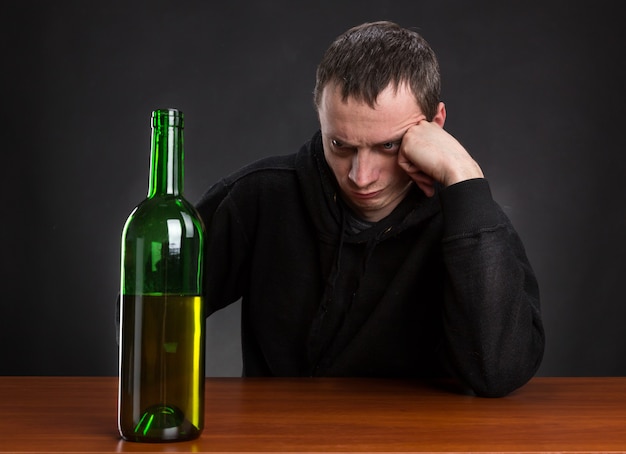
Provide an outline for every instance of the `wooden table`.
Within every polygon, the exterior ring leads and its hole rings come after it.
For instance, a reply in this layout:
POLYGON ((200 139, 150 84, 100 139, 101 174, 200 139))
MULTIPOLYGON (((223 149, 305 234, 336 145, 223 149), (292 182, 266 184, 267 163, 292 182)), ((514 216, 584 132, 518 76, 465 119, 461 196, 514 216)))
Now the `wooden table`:
POLYGON ((117 377, 0 377, 0 452, 288 452, 355 452, 362 451, 461 452, 595 452, 626 451, 626 378, 535 378, 523 388, 504 398, 490 399, 462 395, 444 387, 404 380, 351 379, 293 379, 209 378, 206 382, 206 407, 205 430, 200 438, 190 442, 159 444, 142 444, 121 441, 116 428, 117 377))

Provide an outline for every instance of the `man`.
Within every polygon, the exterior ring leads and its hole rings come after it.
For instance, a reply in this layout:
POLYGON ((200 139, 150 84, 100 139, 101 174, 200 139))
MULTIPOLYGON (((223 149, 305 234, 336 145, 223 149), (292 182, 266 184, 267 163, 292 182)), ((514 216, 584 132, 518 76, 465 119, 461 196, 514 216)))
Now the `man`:
POLYGON ((521 386, 534 375, 542 359, 544 344, 537 284, 521 242, 506 216, 494 201, 480 167, 457 140, 443 129, 447 111, 440 99, 439 67, 434 53, 420 35, 388 21, 361 25, 342 34, 329 48, 318 67, 314 99, 321 130, 294 155, 267 158, 242 169, 213 186, 197 206, 207 228, 206 306, 208 315, 242 297, 242 336, 244 376, 313 376, 454 377, 479 396, 503 396, 521 386))

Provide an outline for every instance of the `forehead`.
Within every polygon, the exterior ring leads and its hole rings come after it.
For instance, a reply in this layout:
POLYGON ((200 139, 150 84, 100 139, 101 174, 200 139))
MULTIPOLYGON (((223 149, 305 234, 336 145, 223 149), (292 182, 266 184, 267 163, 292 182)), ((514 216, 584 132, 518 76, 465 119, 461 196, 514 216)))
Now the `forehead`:
POLYGON ((374 105, 370 106, 364 101, 351 97, 343 99, 341 88, 333 83, 329 83, 323 90, 320 104, 318 108, 320 124, 323 134, 355 143, 368 142, 378 143, 401 137, 410 126, 418 122, 423 115, 421 110, 412 91, 405 85, 397 87, 390 85, 380 93, 374 105))

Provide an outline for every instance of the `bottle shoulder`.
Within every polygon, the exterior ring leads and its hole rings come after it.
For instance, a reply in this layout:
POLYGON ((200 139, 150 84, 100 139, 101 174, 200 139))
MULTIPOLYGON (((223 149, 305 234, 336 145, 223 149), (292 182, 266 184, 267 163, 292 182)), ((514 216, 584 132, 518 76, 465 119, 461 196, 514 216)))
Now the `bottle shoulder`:
POLYGON ((145 199, 136 206, 127 219, 124 230, 146 227, 152 228, 156 228, 160 225, 166 228, 168 224, 180 224, 184 226, 186 231, 192 230, 202 233, 204 229, 202 221, 197 211, 193 205, 183 197, 179 196, 167 195, 169 196, 155 196, 145 199))
POLYGON ((195 207, 188 201, 184 197, 180 196, 166 195, 168 196, 155 196, 145 199, 137 205, 133 212, 134 213, 140 213, 144 215, 148 214, 158 216, 162 215, 166 217, 171 215, 174 216, 181 213, 186 213, 195 217, 199 217, 198 213, 195 207))

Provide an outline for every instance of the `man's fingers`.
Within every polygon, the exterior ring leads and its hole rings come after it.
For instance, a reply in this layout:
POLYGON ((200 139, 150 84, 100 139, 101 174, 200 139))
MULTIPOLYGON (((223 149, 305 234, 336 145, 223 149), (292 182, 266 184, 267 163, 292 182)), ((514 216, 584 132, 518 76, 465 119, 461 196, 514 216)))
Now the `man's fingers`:
POLYGON ((411 177, 422 191, 429 197, 433 196, 435 191, 434 188, 435 180, 422 172, 417 172, 413 174, 410 174, 411 177))

